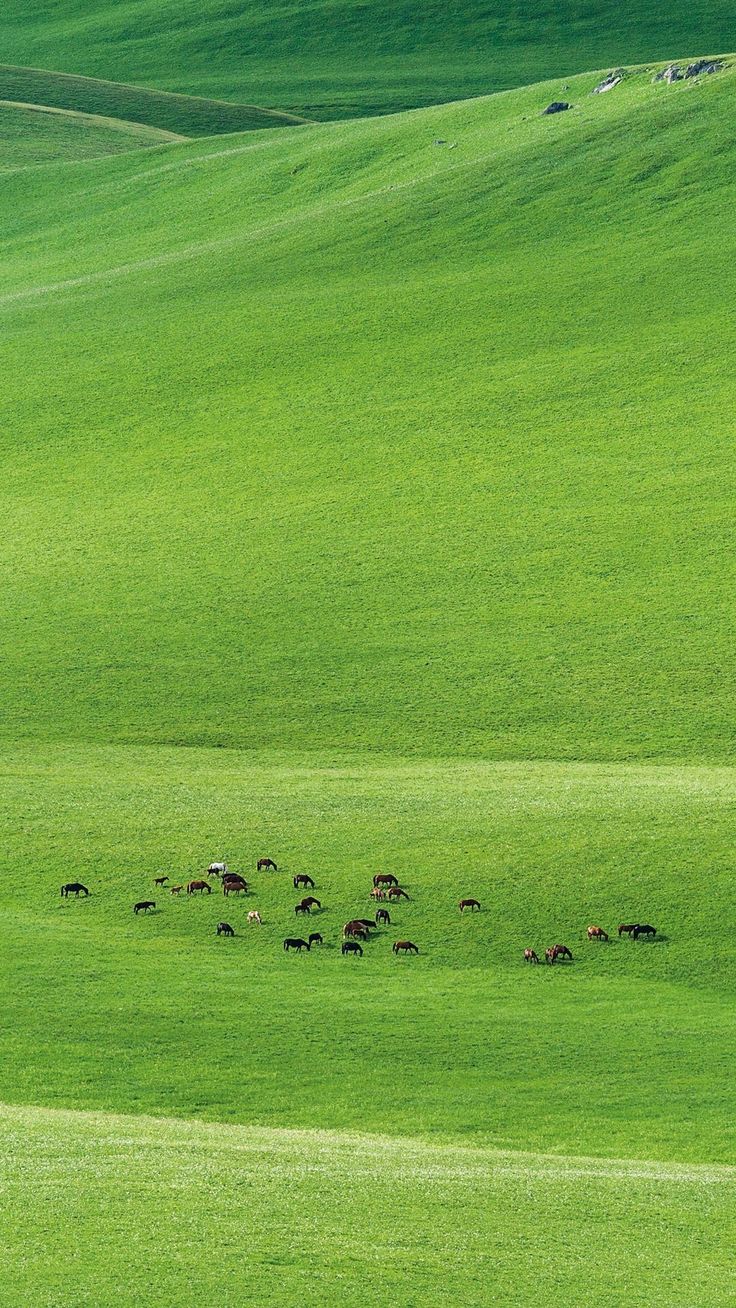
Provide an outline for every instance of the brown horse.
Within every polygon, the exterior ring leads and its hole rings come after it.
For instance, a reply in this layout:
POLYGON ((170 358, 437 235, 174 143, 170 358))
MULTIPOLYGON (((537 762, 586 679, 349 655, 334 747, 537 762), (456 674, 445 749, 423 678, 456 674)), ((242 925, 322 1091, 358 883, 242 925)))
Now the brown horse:
POLYGON ((136 915, 141 911, 147 912, 150 909, 155 909, 156 905, 155 901, 140 901, 135 904, 133 910, 136 915))
POLYGON ((373 878, 373 887, 386 886, 398 886, 398 879, 392 874, 384 874, 378 873, 373 878))
POLYGON ((652 937, 656 936, 656 928, 648 924, 638 924, 634 927, 633 934, 633 939, 636 940, 643 935, 648 937, 652 937))
POLYGON ((315 888, 315 881, 307 874, 298 874, 293 879, 294 888, 298 888, 302 887, 307 888, 315 888))
POLYGON ((191 880, 187 886, 187 894, 192 894, 196 892, 204 893, 206 891, 209 895, 211 892, 211 886, 205 880, 191 880))
POLYGON ((608 942, 609 940, 609 936, 607 932, 599 926, 592 925, 587 928, 587 936, 588 940, 596 940, 608 942))
POLYGON ((266 870, 270 870, 277 871, 277 865, 271 858, 262 858, 257 861, 257 871, 266 870))
POLYGON ((229 923, 221 922, 217 924, 216 932, 217 936, 234 937, 235 933, 234 928, 229 923))
POLYGON ((346 955, 363 956, 363 950, 361 945, 355 941, 346 941, 342 944, 341 951, 341 955, 346 955))
POLYGON ((403 898, 409 901, 409 895, 405 890, 395 884, 388 890, 388 895, 389 900, 397 900, 403 898))
POLYGON ((90 892, 82 883, 75 882, 65 884, 61 888, 61 897, 68 897, 71 893, 78 897, 80 893, 87 897, 90 892))
POLYGON ((539 964, 540 960, 534 949, 528 948, 524 950, 524 960, 526 963, 539 964))
POLYGON ((179 895, 184 887, 181 885, 177 885, 170 888, 170 893, 173 895, 179 895))
POLYGON ((345 924, 343 931, 343 935, 348 935, 355 931, 365 931, 365 925, 362 919, 353 919, 345 924))
POLYGON ((389 925, 391 921, 389 912, 385 909, 379 909, 376 914, 375 920, 377 925, 382 924, 389 925))
POLYGON ((563 944, 556 944, 546 951, 546 957, 548 962, 554 962, 559 959, 566 958, 573 962, 573 957, 571 952, 568 947, 563 944))
POLYGON ((310 914, 310 905, 302 901, 296 905, 294 909, 295 915, 305 914, 308 915, 310 914))
POLYGON ((397 956, 400 952, 418 954, 419 952, 418 947, 410 941, 397 941, 393 943, 392 952, 397 956))
POLYGON ((637 928, 637 924, 619 924, 618 929, 619 938, 623 934, 631 935, 637 928))
POLYGON ((463 899, 459 902, 459 909, 462 914, 467 907, 473 911, 480 911, 481 907, 480 902, 472 898, 469 898, 463 899))
POLYGON ((364 927, 367 931, 376 930, 376 924, 374 919, 356 919, 355 921, 364 927))
POLYGON ((309 951, 310 947, 309 943, 303 939, 293 938, 286 938, 283 945, 284 951, 288 952, 291 948, 299 952, 303 949, 309 951))
POLYGON ((370 892, 371 898, 377 901, 381 901, 385 900, 386 896, 386 892, 382 888, 378 887, 374 887, 370 892))
POLYGON ((154 879, 154 885, 163 887, 168 880, 169 879, 167 875, 163 875, 158 877, 154 879))
POLYGON ((306 905, 309 909, 314 908, 321 909, 321 902, 313 896, 307 896, 301 901, 302 905, 306 905))
POLYGON ((237 874, 228 874, 228 876, 222 878, 223 894, 226 898, 230 893, 248 893, 248 885, 245 879, 241 876, 237 874))

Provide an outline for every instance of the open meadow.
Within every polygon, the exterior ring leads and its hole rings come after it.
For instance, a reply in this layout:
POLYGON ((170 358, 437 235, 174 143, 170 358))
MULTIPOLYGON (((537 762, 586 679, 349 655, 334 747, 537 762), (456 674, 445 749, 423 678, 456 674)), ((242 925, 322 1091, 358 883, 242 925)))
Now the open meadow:
POLYGON ((292 97, 247 90, 223 56, 185 78, 174 24, 170 50, 121 33, 117 60, 99 54, 114 11, 63 0, 31 52, 32 20, 17 5, 5 58, 40 64, 118 81, 0 68, 0 104, 2 580, 0 591, 0 972, 7 1013, 0 1027, 0 1308, 293 1304, 520 1305, 543 1297, 584 1307, 705 1308, 736 1303, 731 1267, 734 1190, 734 823, 736 816, 733 509, 734 65, 671 84, 652 80, 668 56, 652 21, 628 57, 660 61, 629 68, 613 91, 595 95, 597 51, 578 41, 576 63, 518 44, 516 83, 561 67, 565 78, 393 115, 395 105, 439 97, 429 45, 395 96, 336 49, 307 69, 292 97), (263 120, 263 105, 312 117, 306 83, 329 79, 331 59, 345 71, 321 117, 337 116, 358 85, 381 117, 319 123, 263 120), (247 894, 175 893, 216 860, 248 879, 247 894), (342 954, 344 923, 390 911, 356 957, 342 954), (378 903, 370 893, 375 873, 394 874, 409 898, 378 903), (320 907, 297 918, 295 876, 310 876, 320 907), (565 943, 573 959, 535 967, 522 956, 565 943), (323 936, 308 952, 284 952, 285 937, 323 936), (81 55, 72 60, 58 25, 65 14, 81 55), (654 924, 653 938, 618 935, 632 923, 654 924), (409 939, 419 953, 397 958, 392 944, 409 939), (91 893, 62 897, 66 882, 81 882, 91 893), (564 95, 569 112, 541 114, 564 95))

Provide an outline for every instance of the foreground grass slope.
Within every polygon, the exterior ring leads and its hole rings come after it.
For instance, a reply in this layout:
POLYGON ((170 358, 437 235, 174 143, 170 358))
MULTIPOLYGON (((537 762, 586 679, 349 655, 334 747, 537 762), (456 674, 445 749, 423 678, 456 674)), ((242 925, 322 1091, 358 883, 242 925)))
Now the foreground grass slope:
POLYGON ((9 180, 2 201, 6 256, 0 274, 4 552, 2 689, 5 735, 518 757, 731 759, 734 738, 732 452, 727 431, 733 346, 733 145, 729 125, 735 83, 730 69, 699 84, 654 85, 641 73, 604 97, 591 95, 595 74, 570 83, 570 113, 540 118, 560 83, 389 119, 192 143, 9 180))
POLYGON ((0 1305, 51 1308, 68 1300, 72 1285, 76 1308, 103 1308, 138 1301, 176 1306, 338 1302, 351 1305, 388 1302, 479 1305, 528 1303, 544 1284, 567 1302, 616 1308, 624 1301, 656 1308, 710 1308, 716 1283, 720 1303, 732 1303, 730 1266, 725 1253, 734 1194, 734 1171, 727 1168, 637 1165, 443 1147, 355 1135, 248 1130, 99 1115, 3 1109, 0 1159, 3 1193, 0 1234, 4 1271, 0 1305), (47 1215, 62 1210, 69 1225, 62 1231, 47 1215))
POLYGON ((511 0, 495 0, 491 7, 474 0, 455 6, 428 0, 419 5, 405 1, 306 0, 300 4, 255 0, 235 5, 226 0, 130 0, 112 5, 106 0, 59 0, 39 10, 20 0, 7 0, 2 18, 3 56, 9 62, 124 80, 167 89, 288 108, 317 117, 376 112, 487 93, 608 64, 667 58, 688 50, 715 51, 734 48, 736 36, 732 7, 722 0, 695 6, 676 0, 665 8, 631 0, 612 6, 592 0, 537 3, 521 8, 511 0))

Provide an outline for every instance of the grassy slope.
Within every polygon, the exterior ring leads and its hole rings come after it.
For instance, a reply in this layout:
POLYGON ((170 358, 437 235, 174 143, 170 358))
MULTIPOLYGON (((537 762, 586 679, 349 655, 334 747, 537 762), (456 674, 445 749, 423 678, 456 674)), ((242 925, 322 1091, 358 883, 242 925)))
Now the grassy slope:
POLYGON ((447 6, 439 0, 373 0, 368 4, 347 0, 268 1, 194 0, 125 0, 112 6, 104 0, 60 0, 37 11, 21 0, 7 0, 3 15, 3 50, 8 61, 118 78, 170 89, 273 105, 320 117, 372 112, 481 94, 595 67, 677 55, 687 50, 732 49, 736 35, 732 7, 724 0, 711 0, 706 8, 676 0, 665 9, 637 0, 624 0, 614 8, 597 0, 575 0, 521 7, 513 0, 447 6))
POLYGON ((368 1303, 479 1305, 529 1303, 542 1285, 553 1287, 558 1301, 615 1308, 623 1302, 655 1308, 710 1308, 717 1283, 719 1303, 729 1303, 729 1262, 724 1255, 734 1193, 734 1173, 725 1168, 651 1167, 460 1150, 357 1136, 259 1131, 94 1115, 3 1111, 0 1162, 7 1221, 3 1234, 4 1273, 0 1296, 3 1308, 31 1302, 38 1308, 54 1308, 74 1294, 75 1308, 105 1308, 140 1300, 176 1308, 198 1305, 368 1303), (64 1212, 68 1228, 47 1221, 49 1212, 64 1212))
POLYGON ((33 68, 0 65, 0 99, 58 107, 89 114, 135 122, 186 136, 204 136, 296 124, 299 120, 293 116, 247 104, 226 103, 222 101, 167 93, 147 88, 33 68))
POLYGON ((61 110, 51 110, 41 106, 0 101, 0 171, 55 162, 93 158, 167 143, 176 138, 170 133, 136 123, 61 110))
POLYGON ((696 86, 654 87, 644 75, 603 98, 590 96, 592 74, 572 84, 575 111, 551 120, 538 115, 560 84, 397 118, 187 145, 12 182, 6 187, 0 301, 3 324, 2 458, 6 577, 0 602, 6 639, 0 669, 3 702, 14 704, 4 734, 255 746, 361 748, 406 754, 574 758, 732 758, 734 730, 732 503, 732 452, 722 417, 729 409, 733 235, 723 220, 733 189, 733 147, 728 128, 734 82, 730 71, 696 86))

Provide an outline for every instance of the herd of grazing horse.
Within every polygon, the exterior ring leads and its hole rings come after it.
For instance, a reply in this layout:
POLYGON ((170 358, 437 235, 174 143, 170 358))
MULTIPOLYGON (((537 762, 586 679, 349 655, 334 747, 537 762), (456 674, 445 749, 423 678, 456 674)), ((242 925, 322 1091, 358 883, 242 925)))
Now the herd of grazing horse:
MULTIPOLYGON (((373 918, 355 918, 347 922, 342 930, 341 955, 351 957, 362 957, 364 946, 380 926, 391 926, 391 917, 387 908, 380 907, 373 918)), ((249 884, 241 874, 230 872, 225 862, 213 862, 208 866, 206 876, 220 879, 224 898, 234 894, 249 893, 249 884)), ((397 877, 390 873, 377 873, 373 878, 370 898, 374 901, 410 899, 408 893, 400 886, 397 877)), ((321 946, 324 942, 321 932, 311 932, 306 939, 288 936, 283 942, 284 952, 310 952, 313 946, 321 946)), ((625 935, 634 940, 656 937, 656 928, 647 923, 621 923, 618 928, 619 938, 625 935)), ((212 886, 207 878, 195 878, 187 883, 168 886, 171 896, 178 896, 185 888, 188 895, 212 893, 212 886)), ((544 950, 545 961, 549 966, 559 961, 574 961, 568 945, 557 943, 544 950)), ((295 917, 311 916, 312 910, 322 910, 322 902, 312 895, 306 895, 294 906, 295 917)), ((61 898, 89 896, 90 890, 80 882, 69 882, 61 887, 61 898)), ((396 940, 391 947, 394 955, 415 955, 419 953, 418 945, 409 940, 396 940)), ((592 925, 587 928, 588 941, 609 942, 609 934, 600 926, 592 925)), ((458 905, 461 916, 468 910, 472 913, 481 911, 481 902, 474 898, 462 898, 458 905)), ((315 889, 315 883, 311 876, 303 873, 293 877, 294 889, 315 889)), ((132 908, 135 915, 156 909, 156 900, 145 899, 136 902, 132 908)), ((231 923, 220 921, 215 928, 217 937, 234 937, 236 933, 231 923)), ((279 871, 276 864, 270 857, 257 860, 257 871, 279 871)), ((538 965, 541 961, 534 948, 526 948, 523 953, 524 962, 538 965)), ((247 913, 248 925, 262 925, 260 911, 252 910, 247 913)), ((154 877, 154 886, 164 889, 170 879, 166 874, 154 877)))

